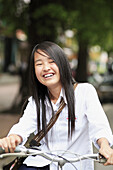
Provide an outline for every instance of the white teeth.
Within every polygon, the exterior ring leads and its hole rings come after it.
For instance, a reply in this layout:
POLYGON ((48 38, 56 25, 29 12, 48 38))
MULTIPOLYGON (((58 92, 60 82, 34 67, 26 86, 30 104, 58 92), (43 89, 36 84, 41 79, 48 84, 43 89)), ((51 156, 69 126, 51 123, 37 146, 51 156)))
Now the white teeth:
POLYGON ((47 74, 43 76, 45 77, 45 78, 53 76, 53 74, 47 74))

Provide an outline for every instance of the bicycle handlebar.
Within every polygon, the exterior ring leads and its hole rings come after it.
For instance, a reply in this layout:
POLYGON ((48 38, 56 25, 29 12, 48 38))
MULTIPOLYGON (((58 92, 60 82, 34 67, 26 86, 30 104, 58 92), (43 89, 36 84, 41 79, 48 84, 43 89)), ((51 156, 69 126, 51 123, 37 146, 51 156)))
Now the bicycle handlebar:
MULTIPOLYGON (((70 158, 66 158, 61 155, 59 155, 51 153, 47 153, 40 150, 36 147, 31 149, 29 149, 23 146, 17 146, 14 153, 5 153, 5 152, 1 147, 0 150, 0 159, 10 156, 25 157, 29 156, 30 155, 38 155, 42 156, 47 159, 54 162, 58 162, 60 165, 64 165, 67 162, 71 162, 71 163, 86 159, 94 159, 94 160, 99 162, 100 163, 104 163, 106 162, 106 158, 105 158, 101 155, 98 153, 94 154, 78 155, 76 157, 70 158)), ((75 155, 74 153, 73 155, 75 155)))

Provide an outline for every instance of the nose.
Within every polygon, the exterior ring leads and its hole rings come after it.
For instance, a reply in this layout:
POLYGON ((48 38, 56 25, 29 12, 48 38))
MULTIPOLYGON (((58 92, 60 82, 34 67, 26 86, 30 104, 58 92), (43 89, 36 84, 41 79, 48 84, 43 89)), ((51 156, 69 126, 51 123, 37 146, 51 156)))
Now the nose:
POLYGON ((47 71, 50 70, 50 65, 47 63, 43 65, 43 71, 47 71))

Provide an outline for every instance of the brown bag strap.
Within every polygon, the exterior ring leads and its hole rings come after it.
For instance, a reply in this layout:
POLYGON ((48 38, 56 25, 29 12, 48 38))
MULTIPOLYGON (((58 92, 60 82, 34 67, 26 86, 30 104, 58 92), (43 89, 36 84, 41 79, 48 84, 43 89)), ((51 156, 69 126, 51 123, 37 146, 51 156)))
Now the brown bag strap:
MULTIPOLYGON (((54 116, 52 117, 47 125, 46 132, 44 132, 44 130, 39 131, 30 142, 30 144, 29 142, 30 147, 35 146, 40 146, 40 143, 39 143, 41 140, 48 132, 53 126, 57 120, 62 110, 65 106, 66 105, 63 98, 61 98, 60 106, 59 106, 58 110, 54 116)), ((77 87, 78 83, 77 83, 75 84, 74 85, 74 89, 77 87)))

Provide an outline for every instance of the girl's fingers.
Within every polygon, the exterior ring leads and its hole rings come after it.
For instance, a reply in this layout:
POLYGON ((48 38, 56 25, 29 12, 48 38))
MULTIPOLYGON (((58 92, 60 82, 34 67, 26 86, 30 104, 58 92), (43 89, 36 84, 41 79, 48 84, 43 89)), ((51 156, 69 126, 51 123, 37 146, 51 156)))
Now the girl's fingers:
POLYGON ((9 146, 10 152, 14 152, 15 149, 17 145, 19 145, 21 142, 21 137, 20 137, 17 135, 10 135, 9 137, 10 141, 9 142, 9 146))
POLYGON ((15 149, 17 145, 18 145, 22 142, 22 138, 20 136, 13 134, 15 135, 9 135, 9 136, 2 139, 0 139, 0 147, 2 147, 5 151, 6 152, 14 152, 15 149))
POLYGON ((105 164, 104 163, 105 166, 109 165, 113 165, 113 149, 110 149, 109 152, 106 152, 103 154, 104 156, 107 160, 105 164))
POLYGON ((5 138, 3 138, 2 141, 2 148, 6 151, 4 152, 9 152, 7 139, 5 138))
POLYGON ((9 137, 9 148, 10 152, 14 152, 16 146, 15 141, 16 140, 12 137, 9 137))
POLYGON ((109 165, 113 165, 113 159, 110 159, 110 157, 104 165, 105 166, 109 165))

